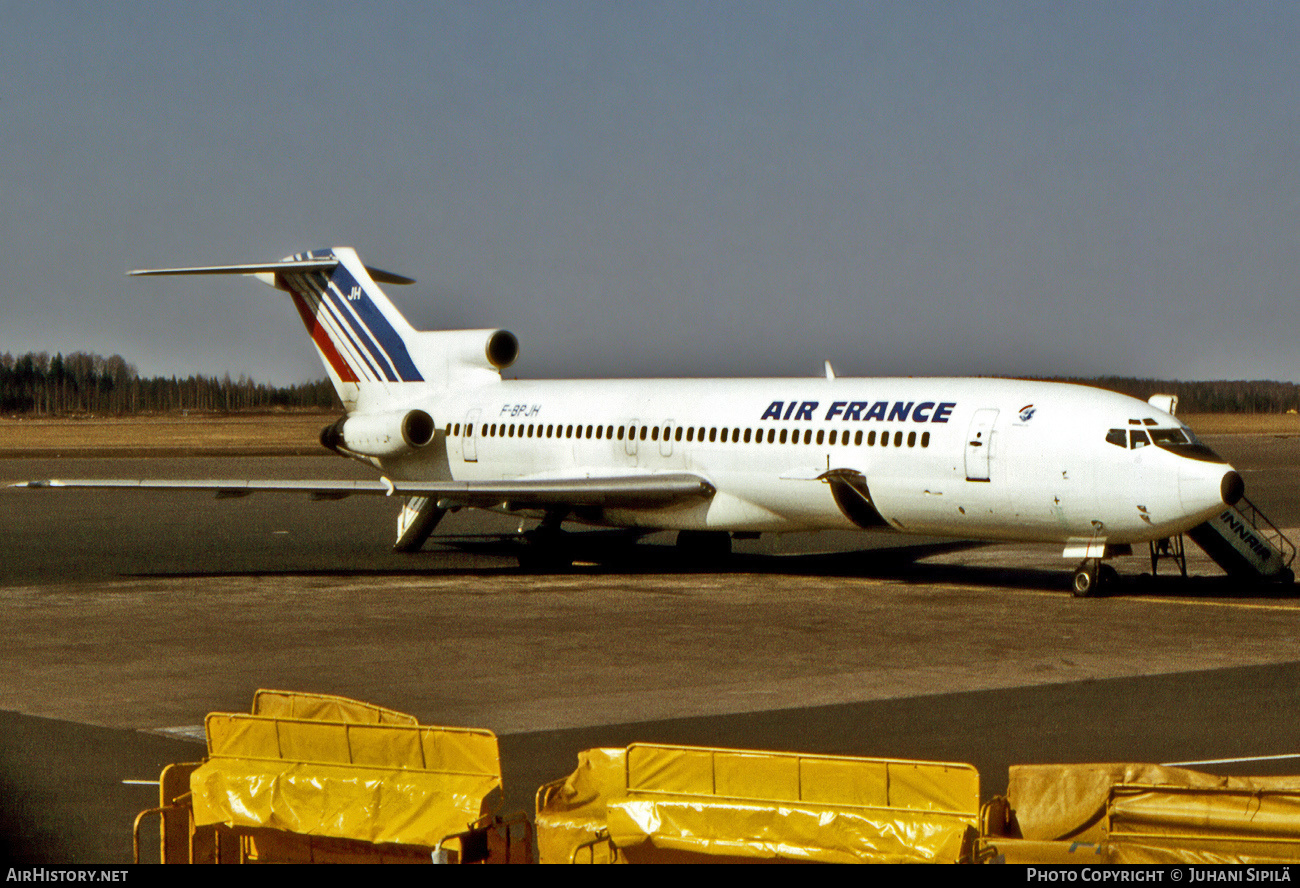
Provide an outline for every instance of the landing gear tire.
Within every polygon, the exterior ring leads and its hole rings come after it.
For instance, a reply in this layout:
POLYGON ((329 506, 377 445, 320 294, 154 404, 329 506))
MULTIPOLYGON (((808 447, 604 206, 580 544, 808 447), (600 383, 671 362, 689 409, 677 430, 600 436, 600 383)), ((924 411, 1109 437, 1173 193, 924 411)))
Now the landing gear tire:
POLYGON ((1091 597, 1097 594, 1103 576, 1099 559, 1088 559, 1079 565, 1073 577, 1073 595, 1077 598, 1091 597))
POLYGON ((1101 589, 1112 589, 1119 583, 1119 574, 1113 567, 1107 564, 1101 564, 1098 578, 1101 589))

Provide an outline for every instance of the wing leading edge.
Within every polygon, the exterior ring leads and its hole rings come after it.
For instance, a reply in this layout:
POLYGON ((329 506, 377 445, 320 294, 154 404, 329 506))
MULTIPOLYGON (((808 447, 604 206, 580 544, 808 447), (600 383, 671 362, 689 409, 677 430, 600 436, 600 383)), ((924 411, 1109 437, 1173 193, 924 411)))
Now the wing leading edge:
POLYGON ((50 479, 14 483, 10 487, 36 489, 132 489, 152 491, 196 490, 214 492, 218 498, 240 497, 260 492, 279 493, 305 493, 316 499, 337 499, 354 495, 419 496, 437 500, 441 509, 454 506, 515 509, 566 505, 575 507, 658 508, 712 497, 716 489, 704 478, 690 473, 666 473, 605 477, 518 479, 503 481, 396 481, 386 478, 367 480, 154 479, 50 479))

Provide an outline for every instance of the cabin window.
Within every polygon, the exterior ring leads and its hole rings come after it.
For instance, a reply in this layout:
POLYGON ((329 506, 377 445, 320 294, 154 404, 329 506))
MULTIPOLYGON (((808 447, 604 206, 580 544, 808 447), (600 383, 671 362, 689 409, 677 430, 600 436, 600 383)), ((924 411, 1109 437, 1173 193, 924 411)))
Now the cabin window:
POLYGON ((767 443, 771 444, 775 443, 776 437, 776 429, 768 429, 767 436, 767 443))
POLYGON ((686 429, 686 442, 693 442, 694 438, 694 426, 686 429))
POLYGON ((614 426, 610 425, 606 427, 606 438, 612 439, 614 435, 614 426))
POLYGON ((752 435, 752 430, 747 428, 744 431, 743 439, 746 444, 750 443, 752 435))
POLYGON ((674 433, 674 440, 679 442, 683 440, 683 430, 681 427, 677 427, 674 433))
POLYGON ((659 437, 659 429, 660 428, 656 427, 652 429, 651 436, 651 440, 657 441, 659 437))
POLYGON ((823 430, 818 430, 816 434, 816 443, 821 446, 824 442, 824 434, 825 434, 823 430))
POLYGON ((874 446, 876 441, 876 432, 873 430, 868 433, 867 438, 867 446, 874 446))
POLYGON ((908 434, 907 442, 907 446, 910 448, 915 446, 916 442, 916 432, 913 431, 908 434))
POLYGON ((888 447, 889 443, 889 432, 883 432, 880 437, 881 447, 888 447))
POLYGON ((617 430, 617 440, 623 440, 625 435, 625 427, 620 426, 617 430))
POLYGON ((857 431, 854 436, 854 446, 861 446, 863 442, 863 435, 862 431, 857 431))
POLYGON ((921 440, 921 445, 924 449, 929 446, 930 438, 930 432, 923 432, 921 440))
POLYGON ((788 437, 786 429, 781 429, 779 435, 779 443, 782 444, 788 443, 787 442, 788 437))
POLYGON ((453 430, 452 435, 459 438, 460 432, 460 424, 456 423, 453 430))
POLYGON ((1125 429, 1112 429, 1107 432, 1106 437, 1106 442, 1124 449, 1127 445, 1127 435, 1125 429))
POLYGON ((831 445, 835 445, 837 442, 837 430, 832 430, 829 435, 828 443, 831 445))
POLYGON ((900 431, 896 431, 894 438, 894 447, 901 447, 903 439, 903 433, 900 431))

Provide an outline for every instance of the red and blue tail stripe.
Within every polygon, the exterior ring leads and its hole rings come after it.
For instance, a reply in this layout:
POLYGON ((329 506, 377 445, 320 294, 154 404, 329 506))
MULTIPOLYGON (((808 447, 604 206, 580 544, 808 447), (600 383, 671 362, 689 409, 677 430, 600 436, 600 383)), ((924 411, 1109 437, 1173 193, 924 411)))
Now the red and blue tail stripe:
MULTIPOLYGON (((280 279, 289 291, 304 323, 325 360, 340 380, 346 382, 423 382, 424 377, 414 363, 405 340, 376 301, 376 297, 387 305, 386 299, 369 279, 361 281, 341 260, 328 277, 321 271, 282 274, 280 279)), ((323 250, 297 255, 293 259, 321 259, 336 258, 332 250, 323 250)))

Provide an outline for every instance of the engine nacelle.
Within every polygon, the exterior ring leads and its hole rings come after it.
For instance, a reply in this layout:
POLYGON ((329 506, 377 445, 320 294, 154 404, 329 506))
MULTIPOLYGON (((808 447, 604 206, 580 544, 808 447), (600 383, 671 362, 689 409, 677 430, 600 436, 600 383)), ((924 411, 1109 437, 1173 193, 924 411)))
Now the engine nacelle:
POLYGON ((407 411, 344 417, 321 431, 320 441, 326 448, 338 452, 344 450, 370 457, 394 457, 425 446, 433 440, 436 428, 433 418, 423 410, 414 409, 407 411))
POLYGON ((483 370, 495 374, 514 363, 519 353, 519 342, 511 332, 498 329, 426 331, 418 333, 417 347, 430 363, 445 361, 449 371, 467 371, 483 370))

